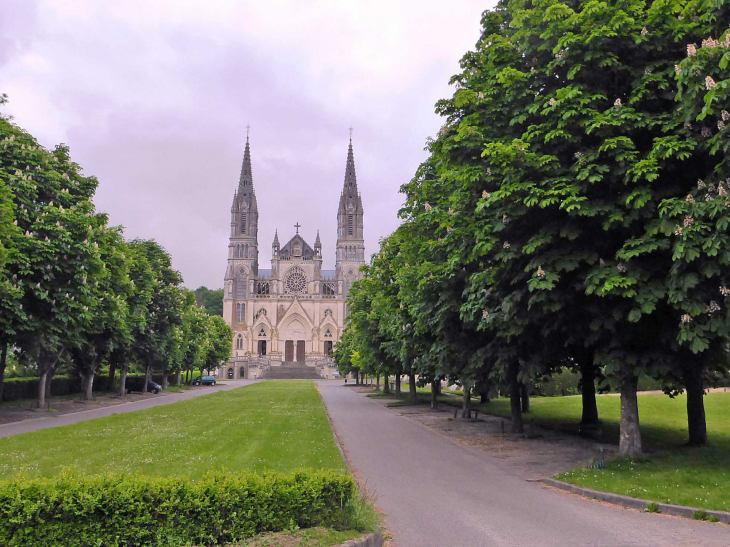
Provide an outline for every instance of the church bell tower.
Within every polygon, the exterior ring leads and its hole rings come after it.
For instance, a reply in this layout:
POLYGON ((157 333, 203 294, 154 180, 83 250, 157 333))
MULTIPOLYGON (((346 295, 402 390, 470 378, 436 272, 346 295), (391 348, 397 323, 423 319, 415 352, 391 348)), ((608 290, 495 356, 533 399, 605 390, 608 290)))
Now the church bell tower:
POLYGON ((234 328, 245 325, 246 321, 245 301, 250 290, 249 281, 258 275, 258 213, 257 202, 252 179, 251 159, 249 138, 247 134, 243 161, 238 186, 234 194, 231 210, 231 219, 228 252, 228 264, 225 277, 224 290, 224 318, 234 328))
POLYGON ((361 197, 358 191, 351 134, 349 144, 343 190, 341 194, 338 210, 338 237, 336 247, 336 273, 337 279, 343 281, 343 296, 345 298, 352 283, 360 277, 359 269, 365 262, 365 250, 363 230, 364 214, 361 197))

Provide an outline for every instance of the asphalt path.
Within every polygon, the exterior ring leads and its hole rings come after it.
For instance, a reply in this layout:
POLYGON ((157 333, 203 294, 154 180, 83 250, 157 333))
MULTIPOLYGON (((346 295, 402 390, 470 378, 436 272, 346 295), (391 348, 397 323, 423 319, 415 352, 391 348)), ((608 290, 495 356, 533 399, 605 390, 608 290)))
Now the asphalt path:
POLYGON ((456 546, 656 546, 701 545, 705 547, 730 545, 730 526, 644 513, 587 500, 526 481, 511 467, 476 449, 457 444, 441 434, 398 414, 337 382, 319 381, 318 385, 333 425, 353 470, 375 496, 377 506, 383 511, 397 547, 456 546))
POLYGON ((27 432, 76 423, 117 414, 136 411, 186 400, 205 395, 237 388, 255 383, 260 380, 224 380, 226 381, 215 386, 202 386, 178 393, 162 394, 143 400, 119 404, 66 414, 56 415, 50 413, 46 416, 0 425, 0 438, 27 432))

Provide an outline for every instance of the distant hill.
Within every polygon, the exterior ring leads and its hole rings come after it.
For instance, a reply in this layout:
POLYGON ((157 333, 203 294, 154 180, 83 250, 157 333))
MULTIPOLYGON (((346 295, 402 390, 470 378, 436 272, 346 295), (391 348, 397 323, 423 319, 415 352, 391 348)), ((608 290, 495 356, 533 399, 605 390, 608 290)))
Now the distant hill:
POLYGON ((211 290, 204 286, 202 286, 195 290, 196 302, 199 307, 204 307, 206 312, 210 315, 217 315, 222 316, 222 311, 223 305, 222 301, 223 297, 223 289, 211 290))

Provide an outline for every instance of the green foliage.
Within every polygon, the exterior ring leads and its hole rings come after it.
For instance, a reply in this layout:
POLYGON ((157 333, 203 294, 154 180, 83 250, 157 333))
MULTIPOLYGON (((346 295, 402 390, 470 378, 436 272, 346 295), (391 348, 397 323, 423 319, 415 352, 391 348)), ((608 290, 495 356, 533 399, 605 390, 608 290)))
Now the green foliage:
MULTIPOLYGON (((692 389, 695 402, 708 373, 727 367, 722 353, 730 337, 730 166, 727 160, 730 82, 727 78, 730 5, 712 0, 602 2, 575 0, 503 0, 482 15, 482 35, 475 48, 461 59, 461 72, 453 77, 454 94, 435 107, 445 120, 438 137, 427 142, 428 158, 404 186, 403 225, 387 238, 351 294, 351 319, 343 336, 369 365, 418 371, 425 379, 444 376, 481 391, 496 383, 515 387, 567 369, 595 374, 599 370, 630 397, 639 376, 655 378, 670 391, 692 389)), ((695 419, 690 441, 705 442, 695 419)), ((640 450, 639 438, 621 448, 640 450)))
POLYGON ((201 286, 195 290, 195 295, 198 306, 204 308, 206 313, 210 315, 223 315, 223 289, 211 290, 204 286, 201 286))
POLYGON ((342 526, 344 509, 357 495, 356 483, 348 473, 300 471, 291 475, 273 474, 207 474, 195 480, 179 477, 156 477, 110 474, 91 478, 67 472, 56 478, 18 479, 0 483, 0 543, 10 546, 43 545, 58 546, 71 544, 86 545, 216 545, 253 536, 260 533, 318 526, 342 526))
POLYGON ((646 506, 645 511, 651 513, 661 513, 661 510, 659 506, 656 502, 648 502, 646 506))

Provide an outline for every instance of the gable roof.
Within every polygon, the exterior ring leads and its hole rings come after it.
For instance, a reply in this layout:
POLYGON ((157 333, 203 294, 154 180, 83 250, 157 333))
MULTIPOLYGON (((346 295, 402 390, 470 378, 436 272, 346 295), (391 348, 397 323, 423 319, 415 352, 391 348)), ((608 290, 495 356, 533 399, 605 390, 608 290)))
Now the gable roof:
POLYGON ((308 259, 313 259, 315 255, 314 251, 310 245, 298 234, 293 237, 280 249, 279 256, 282 258, 290 258, 294 257, 308 259), (302 252, 298 255, 294 254, 295 247, 298 245, 302 252))

